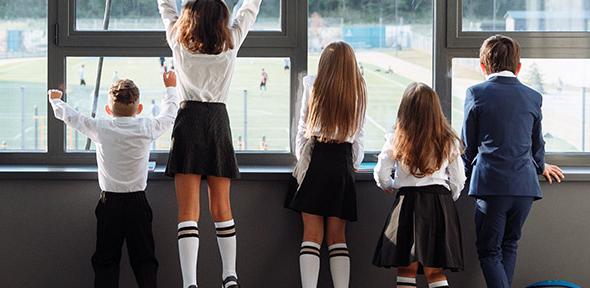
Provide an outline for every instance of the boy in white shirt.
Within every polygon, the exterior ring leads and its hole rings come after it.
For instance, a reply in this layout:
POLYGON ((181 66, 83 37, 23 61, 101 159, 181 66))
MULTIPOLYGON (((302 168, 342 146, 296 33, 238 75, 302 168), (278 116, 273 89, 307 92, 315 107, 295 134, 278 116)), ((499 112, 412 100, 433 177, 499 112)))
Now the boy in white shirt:
POLYGON ((172 127, 178 110, 178 102, 176 90, 176 75, 171 71, 164 74, 164 83, 166 87, 166 95, 161 103, 162 110, 159 116, 152 119, 135 117, 143 111, 138 87, 130 80, 117 80, 109 89, 109 101, 104 110, 113 118, 107 119, 95 119, 83 115, 61 100, 62 92, 58 90, 49 90, 48 95, 56 118, 89 137, 96 145, 99 185, 101 189, 100 199, 95 212, 97 219, 97 235, 96 250, 92 258, 92 262, 95 273, 95 287, 103 287, 114 288, 119 287, 119 266, 122 245, 126 240, 131 264, 139 287, 157 287, 157 273, 158 263, 155 257, 152 230, 152 212, 144 192, 147 185, 148 166, 151 143, 172 127))

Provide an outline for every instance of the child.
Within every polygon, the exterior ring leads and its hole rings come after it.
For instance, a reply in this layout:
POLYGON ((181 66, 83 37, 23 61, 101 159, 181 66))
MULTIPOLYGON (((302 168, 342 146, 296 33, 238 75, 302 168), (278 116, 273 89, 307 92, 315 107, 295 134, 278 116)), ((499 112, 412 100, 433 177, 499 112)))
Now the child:
POLYGON ((173 58, 179 78, 179 92, 184 101, 181 106, 172 134, 173 141, 165 174, 175 178, 178 207, 178 241, 181 267, 184 287, 197 287, 197 260, 199 245, 199 234, 198 225, 200 205, 199 200, 201 178, 206 176, 209 189, 210 211, 216 227, 218 243, 223 265, 222 283, 224 288, 239 287, 236 269, 236 231, 230 205, 230 179, 238 177, 239 173, 233 146, 230 125, 225 103, 229 95, 229 90, 239 49, 255 21, 261 5, 261 0, 244 0, 236 13, 234 19, 230 19, 230 11, 223 0, 193 0, 186 2, 179 18, 176 12, 175 0, 158 0, 159 10, 165 26, 167 41, 173 53, 173 58))
POLYGON ((515 267, 517 243, 521 236, 522 227, 528 215, 533 201, 542 197, 537 174, 543 174, 551 184, 554 178, 560 183, 564 176, 559 167, 544 163, 544 143, 541 126, 542 114, 541 107, 543 95, 521 83, 516 77, 520 70, 520 47, 516 41, 506 36, 497 35, 489 38, 483 43, 480 52, 481 69, 487 77, 487 81, 468 88, 465 103, 465 116, 462 135, 465 146, 464 160, 467 174, 471 179, 469 195, 476 198, 476 218, 477 248, 481 266, 489 288, 499 287, 503 288, 510 287, 515 267))
POLYGON ((154 243, 151 226, 152 212, 144 192, 147 185, 148 165, 151 143, 172 127, 178 108, 176 92, 176 78, 173 72, 164 74, 164 83, 168 91, 162 102, 162 113, 154 119, 136 117, 143 109, 140 99, 139 90, 131 80, 120 80, 114 83, 109 91, 109 101, 105 108, 106 112, 113 119, 95 119, 84 116, 61 100, 62 91, 52 90, 48 92, 55 116, 69 126, 88 136, 96 145, 99 185, 101 189, 100 200, 96 209, 97 225, 97 234, 96 251, 91 259, 95 273, 95 286, 108 288, 119 287, 119 266, 122 245, 126 240, 131 264, 139 287, 157 287, 156 277, 158 265, 154 252, 154 243))
POLYGON ((374 171, 374 177, 379 187, 389 194, 398 190, 394 204, 378 243, 373 262, 377 267, 398 267, 397 288, 416 287, 416 273, 424 273, 430 288, 439 287, 449 287, 443 269, 458 271, 463 269, 463 257, 460 224, 454 201, 458 199, 465 182, 464 166, 461 157, 462 149, 459 138, 450 126, 442 111, 439 98, 434 90, 422 83, 413 83, 405 90, 399 109, 394 133, 386 135, 386 140, 374 171), (391 179, 391 173, 395 169, 395 177, 391 179))
POLYGON ((292 199, 286 203, 288 207, 302 214, 304 229, 300 253, 300 264, 302 287, 307 288, 317 287, 320 264, 320 249, 323 239, 325 222, 327 227, 327 242, 330 253, 330 265, 335 288, 345 288, 349 286, 350 262, 345 236, 345 222, 357 220, 356 192, 354 174, 354 169, 358 169, 364 155, 362 139, 367 97, 365 83, 360 73, 352 47, 345 42, 336 42, 329 45, 321 55, 317 78, 309 75, 303 79, 304 91, 296 141, 298 162, 294 174, 297 179, 299 186, 292 199))

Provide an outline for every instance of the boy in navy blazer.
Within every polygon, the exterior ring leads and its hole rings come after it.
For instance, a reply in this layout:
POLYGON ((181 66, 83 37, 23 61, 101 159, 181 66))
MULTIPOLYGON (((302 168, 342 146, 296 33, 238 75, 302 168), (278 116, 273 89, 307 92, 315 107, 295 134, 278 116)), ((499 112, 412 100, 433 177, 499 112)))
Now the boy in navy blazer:
POLYGON ((469 195, 476 198, 476 219, 477 250, 481 266, 488 288, 510 288, 515 267, 517 243, 521 236, 521 231, 530 210, 533 201, 542 198, 538 177, 541 173, 550 184, 555 180, 560 183, 565 177, 559 167, 544 163, 545 151, 541 125, 542 115, 542 95, 519 81, 516 76, 521 69, 519 44, 507 36, 497 35, 489 38, 483 43, 480 52, 480 60, 482 71, 486 75, 487 81, 468 88, 466 93, 464 121, 462 136, 465 146, 464 160, 466 167, 466 173, 470 182, 469 195))

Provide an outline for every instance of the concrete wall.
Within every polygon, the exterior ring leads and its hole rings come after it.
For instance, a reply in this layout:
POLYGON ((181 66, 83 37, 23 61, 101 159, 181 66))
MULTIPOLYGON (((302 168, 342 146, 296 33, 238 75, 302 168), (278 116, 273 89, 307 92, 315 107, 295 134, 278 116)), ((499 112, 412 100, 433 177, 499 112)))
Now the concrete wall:
MULTIPOLYGON (((94 180, 0 180, 0 286, 9 288, 46 287, 92 287, 93 275, 90 258, 93 253, 96 221, 93 214, 98 196, 98 187, 94 180)), ((531 282, 548 279, 565 279, 576 282, 583 287, 590 287, 590 190, 587 182, 572 182, 556 186, 544 185, 545 199, 536 203, 526 226, 520 248, 519 262, 513 287, 522 287, 531 282)), ((239 242, 238 268, 243 286, 252 288, 281 287, 299 287, 298 254, 301 231, 301 225, 298 215, 282 207, 289 185, 287 181, 243 181, 235 183, 233 191, 234 214, 237 221, 239 242)), ((352 287, 393 287, 395 271, 376 268, 371 265, 373 250, 393 198, 382 193, 369 181, 359 183, 359 221, 350 225, 348 233, 352 259, 352 287)), ((148 196, 154 211, 154 229, 158 258, 160 262, 159 279, 161 287, 181 287, 176 241, 176 207, 172 181, 156 180, 149 184, 148 196)), ((464 233, 466 272, 449 274, 454 287, 484 287, 474 247, 473 201, 464 196, 458 203, 464 233)), ((201 242, 199 265, 199 287, 220 287, 221 269, 212 221, 204 208, 200 222, 201 242)), ((136 287, 126 256, 122 260, 121 287, 136 287)), ((320 287, 331 287, 328 262, 323 260, 320 287)), ((206 195, 202 195, 202 203, 206 203, 206 195)))

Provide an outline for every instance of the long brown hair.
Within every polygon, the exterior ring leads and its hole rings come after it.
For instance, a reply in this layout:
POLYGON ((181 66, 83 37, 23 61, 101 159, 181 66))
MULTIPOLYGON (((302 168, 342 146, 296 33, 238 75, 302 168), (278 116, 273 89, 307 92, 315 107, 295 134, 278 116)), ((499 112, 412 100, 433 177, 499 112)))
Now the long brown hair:
POLYGON ((174 30, 177 34, 178 40, 186 49, 193 53, 210 54, 216 55, 234 48, 234 44, 230 30, 229 25, 230 12, 226 4, 221 0, 191 0, 186 3, 179 19, 174 26, 174 30))
POLYGON ((451 127, 443 113, 438 95, 435 91, 425 84, 421 83, 411 83, 405 91, 398 112, 393 151, 391 157, 410 168, 410 173, 416 177, 423 177, 439 170, 445 160, 452 161, 452 153, 456 151, 456 143, 460 143, 457 135, 451 127))
POLYGON ((317 77, 312 89, 309 103, 303 103, 309 105, 309 113, 306 121, 308 130, 306 137, 311 137, 313 133, 319 131, 320 141, 332 141, 343 142, 354 135, 363 125, 365 115, 367 96, 365 83, 357 63, 353 48, 345 42, 333 42, 325 48, 320 59, 317 77))

